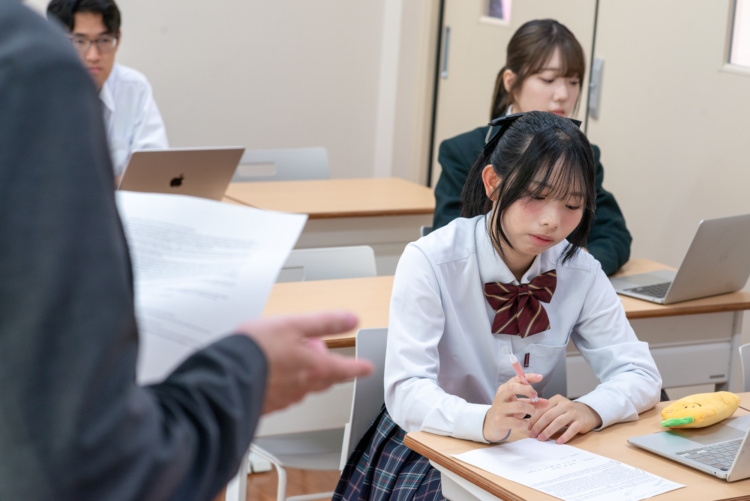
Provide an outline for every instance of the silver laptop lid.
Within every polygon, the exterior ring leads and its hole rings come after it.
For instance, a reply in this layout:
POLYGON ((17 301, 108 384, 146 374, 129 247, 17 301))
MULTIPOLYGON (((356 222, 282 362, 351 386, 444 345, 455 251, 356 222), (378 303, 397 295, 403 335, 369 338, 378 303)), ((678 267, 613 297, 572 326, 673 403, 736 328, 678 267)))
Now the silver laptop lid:
POLYGON ((670 303, 736 291, 744 287, 750 275, 750 214, 702 220, 680 266, 665 299, 665 303, 670 303))
POLYGON ((217 200, 221 200, 244 151, 244 147, 207 147, 205 148, 175 148, 160 150, 147 150, 135 151, 131 156, 118 188, 122 190, 158 193, 171 193, 195 196, 217 200))
POLYGON ((745 285, 750 275, 750 214, 704 220, 700 222, 697 230, 677 272, 669 270, 663 270, 635 275, 610 278, 611 282, 618 293, 654 302, 667 304, 737 291, 745 285), (644 295, 630 289, 658 284, 664 282, 672 282, 664 297, 660 299, 644 295))

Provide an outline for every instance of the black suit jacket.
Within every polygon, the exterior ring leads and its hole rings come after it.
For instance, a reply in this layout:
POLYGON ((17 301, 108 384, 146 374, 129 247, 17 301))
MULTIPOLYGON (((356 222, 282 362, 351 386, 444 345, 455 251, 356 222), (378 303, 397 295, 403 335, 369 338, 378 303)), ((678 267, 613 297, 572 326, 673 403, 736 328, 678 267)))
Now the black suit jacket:
MULTIPOLYGON (((484 126, 444 141, 440 145, 438 158, 442 171, 435 189, 436 205, 433 222, 433 230, 442 227, 461 215, 461 193, 470 169, 481 153, 489 127, 484 126)), ((616 272, 629 258, 632 238, 626 226, 624 217, 613 195, 603 188, 603 168, 600 162, 600 149, 592 144, 596 168, 596 203, 595 218, 587 243, 587 250, 600 262, 605 273, 609 275, 616 272)))
POLYGON ((41 17, 14 0, 0 0, 0 500, 211 500, 236 471, 257 424, 263 400, 267 365, 260 348, 246 336, 231 336, 191 356, 161 384, 141 388, 134 382, 138 337, 134 315, 132 278, 128 251, 114 201, 114 182, 98 97, 91 78, 85 73, 68 40, 41 17))

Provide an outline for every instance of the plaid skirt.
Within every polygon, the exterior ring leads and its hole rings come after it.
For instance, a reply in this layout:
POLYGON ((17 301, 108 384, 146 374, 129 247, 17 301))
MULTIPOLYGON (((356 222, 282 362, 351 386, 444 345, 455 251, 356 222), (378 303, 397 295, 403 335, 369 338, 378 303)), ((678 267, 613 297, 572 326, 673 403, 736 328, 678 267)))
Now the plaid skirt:
POLYGON ((403 442, 406 432, 395 424, 384 406, 381 412, 360 441, 349 459, 336 488, 333 500, 364 501, 396 500, 401 501, 422 501, 445 500, 442 495, 440 473, 430 465, 429 460, 405 446, 403 442))

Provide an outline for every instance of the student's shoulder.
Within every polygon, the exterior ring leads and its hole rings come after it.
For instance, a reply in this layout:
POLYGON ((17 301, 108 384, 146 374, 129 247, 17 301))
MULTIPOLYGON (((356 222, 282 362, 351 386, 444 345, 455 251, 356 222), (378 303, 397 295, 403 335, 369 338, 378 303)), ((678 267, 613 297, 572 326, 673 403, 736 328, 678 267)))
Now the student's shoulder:
POLYGON ((594 158, 595 163, 599 168, 600 164, 601 152, 599 147, 591 142, 591 146, 594 158))
POLYGON ((467 259, 476 253, 475 232, 480 219, 485 216, 477 216, 473 218, 456 218, 448 224, 426 235, 410 245, 424 255, 432 264, 437 266, 467 259))
POLYGON ((440 149, 470 149, 472 152, 483 149, 489 126, 486 125, 444 140, 440 145, 440 149))
POLYGON ((145 75, 137 70, 115 62, 110 78, 119 83, 142 86, 145 87, 151 87, 145 75))

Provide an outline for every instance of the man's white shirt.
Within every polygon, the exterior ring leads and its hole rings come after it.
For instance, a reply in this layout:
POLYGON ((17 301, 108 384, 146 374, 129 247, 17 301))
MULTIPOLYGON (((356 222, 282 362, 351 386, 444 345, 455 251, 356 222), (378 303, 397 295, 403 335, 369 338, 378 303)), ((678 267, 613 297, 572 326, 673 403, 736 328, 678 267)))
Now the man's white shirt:
POLYGON ((114 64, 113 70, 101 90, 99 96, 103 106, 103 112, 110 152, 116 177, 122 174, 133 151, 144 149, 158 149, 169 148, 163 121, 152 95, 152 89, 146 77, 138 71, 119 64, 114 64))

